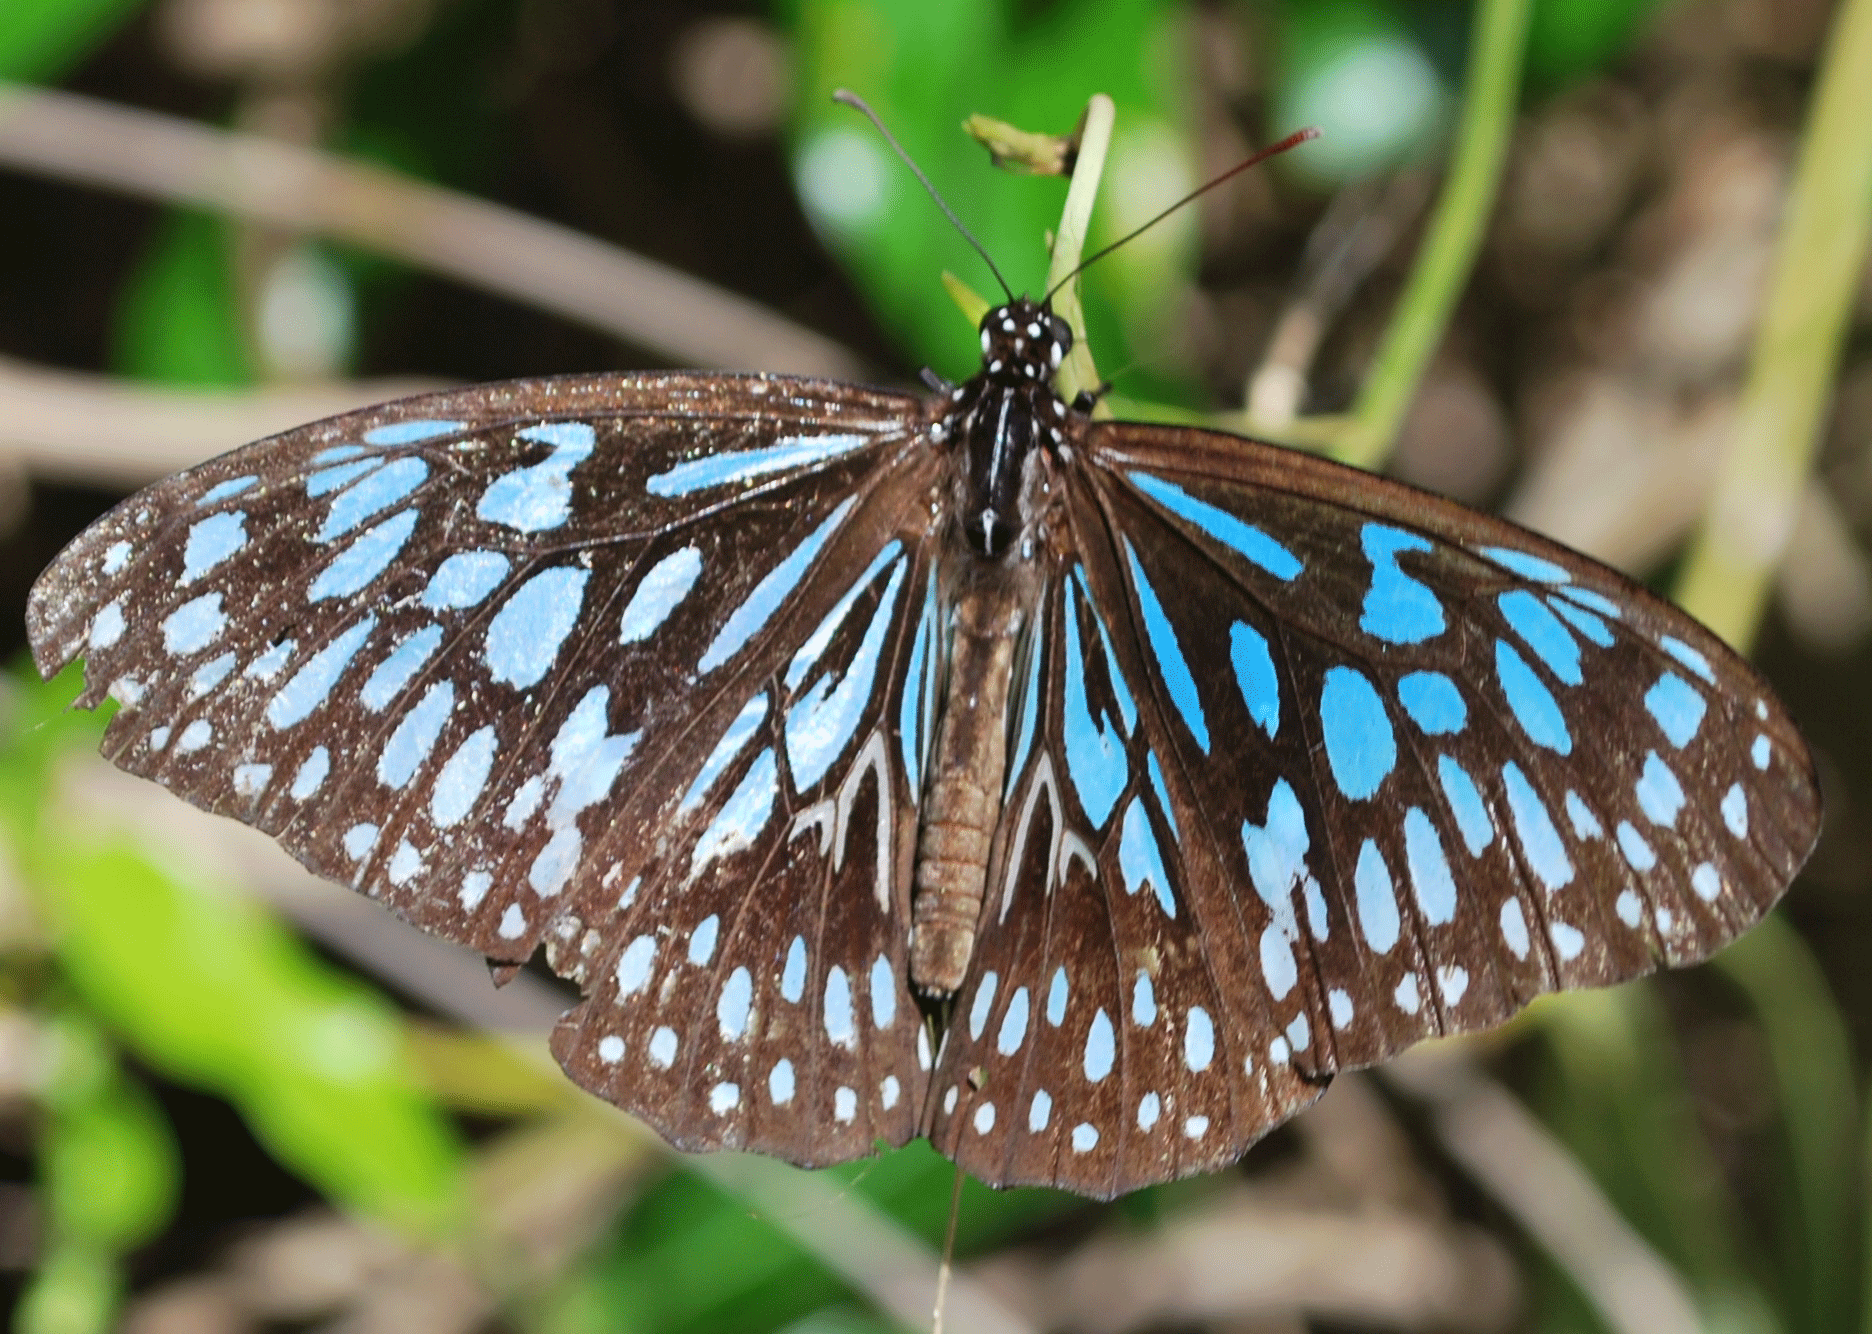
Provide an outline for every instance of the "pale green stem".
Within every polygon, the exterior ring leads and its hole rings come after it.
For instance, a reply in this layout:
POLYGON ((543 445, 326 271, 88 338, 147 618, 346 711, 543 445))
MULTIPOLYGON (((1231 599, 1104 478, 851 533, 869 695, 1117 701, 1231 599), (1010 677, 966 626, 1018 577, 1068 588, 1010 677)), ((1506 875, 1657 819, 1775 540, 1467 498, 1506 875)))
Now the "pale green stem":
POLYGON ((1334 443, 1330 452, 1339 459, 1368 469, 1381 465, 1390 450, 1481 249, 1514 123, 1531 0, 1482 0, 1475 12, 1472 49, 1454 155, 1417 261, 1384 336, 1345 432, 1334 443))
POLYGON ((1758 626, 1775 568, 1785 550, 1823 423, 1842 343, 1864 264, 1872 221, 1872 0, 1848 0, 1838 12, 1813 98, 1777 247, 1767 303, 1757 334, 1728 453, 1676 584, 1677 601, 1728 641, 1745 650, 1758 626))
MULTIPOLYGON (((1090 351, 1082 306, 1079 297, 1079 278, 1064 281, 1080 262, 1109 146, 1115 115, 1114 102, 1102 92, 1089 100, 1081 133, 1076 163, 1055 240, 1047 280, 1048 289, 1063 283, 1053 300, 1054 311, 1072 327, 1075 345, 1062 364, 1056 377, 1056 388, 1069 403, 1081 392, 1097 392, 1101 382, 1090 351)), ((1111 415, 1101 402, 1099 415, 1111 415)))

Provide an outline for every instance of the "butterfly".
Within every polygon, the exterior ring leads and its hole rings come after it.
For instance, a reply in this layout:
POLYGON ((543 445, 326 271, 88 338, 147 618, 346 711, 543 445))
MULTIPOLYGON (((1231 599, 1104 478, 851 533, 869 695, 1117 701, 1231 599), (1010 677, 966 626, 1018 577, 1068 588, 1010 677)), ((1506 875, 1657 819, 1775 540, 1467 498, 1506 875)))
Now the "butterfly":
POLYGON ((1073 335, 1046 303, 1021 298, 986 314, 977 375, 926 395, 770 375, 624 374, 517 381, 412 398, 309 425, 234 451, 131 496, 69 545, 33 587, 27 627, 41 673, 85 660, 84 707, 115 699, 104 754, 198 805, 261 828, 307 866, 510 971, 538 951, 583 993, 551 1039, 566 1073, 688 1150, 744 1148, 819 1167, 922 1136, 989 1185, 1046 1184, 1101 1198, 1225 1165, 1318 1096, 1334 1072, 1377 1063, 1420 1039, 1496 1025, 1538 995, 1699 961, 1759 919, 1813 848, 1821 805, 1808 748, 1759 675, 1696 622, 1620 574, 1525 530, 1401 484, 1278 447, 1206 430, 1096 420, 1050 387, 1073 335))

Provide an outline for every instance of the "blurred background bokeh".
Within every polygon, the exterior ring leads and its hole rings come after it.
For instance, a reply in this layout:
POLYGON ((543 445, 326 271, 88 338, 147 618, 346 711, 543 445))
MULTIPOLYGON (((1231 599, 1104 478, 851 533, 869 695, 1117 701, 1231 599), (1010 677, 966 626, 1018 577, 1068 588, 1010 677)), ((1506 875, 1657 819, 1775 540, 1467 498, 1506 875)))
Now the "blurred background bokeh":
POLYGON ((685 365, 812 371, 896 383, 972 370, 975 336, 941 279, 991 280, 866 125, 827 99, 842 84, 875 104, 1020 288, 1040 284, 1066 183, 997 169, 959 127, 971 112, 1063 134, 1100 91, 1118 112, 1091 243, 1101 243, 1286 130, 1316 123, 1324 139, 1226 186, 1087 274, 1090 341, 1121 412, 1213 422, 1357 459, 1538 528, 1690 600, 1760 662, 1813 742, 1829 809, 1821 846, 1780 912, 1704 969, 1538 1005, 1508 1029, 1349 1077, 1232 1171, 1100 1206, 1049 1192, 962 1192, 951 1328, 1007 1334, 1046 1330, 1796 1332, 1870 1331, 1866 1070, 1872 1042, 1872 563, 1872 284, 1863 268, 1871 0, 776 0, 0 0, 0 643, 14 664, 0 691, 0 1292, 14 1329, 50 1334, 335 1330, 841 1334, 918 1327, 927 1309, 953 1174, 921 1145, 825 1175, 734 1157, 686 1161, 558 1077, 541 1039, 565 998, 542 972, 495 993, 480 963, 301 873, 266 843, 102 766, 95 718, 64 712, 75 683, 36 684, 20 659, 25 590, 62 543, 134 486, 275 429, 422 386, 564 371, 685 365), (1771 522, 1752 601, 1744 578, 1692 576, 1699 553, 1747 545, 1719 498, 1762 423, 1781 483, 1754 496, 1771 522), (1807 295, 1833 324, 1777 342, 1773 310, 1807 295), (1831 69, 1833 132, 1816 110, 1831 69))

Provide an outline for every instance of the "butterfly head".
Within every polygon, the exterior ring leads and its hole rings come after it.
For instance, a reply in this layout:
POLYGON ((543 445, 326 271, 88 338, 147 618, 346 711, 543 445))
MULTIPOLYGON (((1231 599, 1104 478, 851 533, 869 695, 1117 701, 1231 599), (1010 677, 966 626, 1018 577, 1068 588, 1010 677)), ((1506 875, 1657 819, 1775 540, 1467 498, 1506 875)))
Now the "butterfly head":
POLYGON ((991 379, 1017 382, 1025 380, 1048 384, 1074 342, 1069 324, 1053 313, 1048 304, 1021 297, 990 310, 979 325, 984 369, 991 379))

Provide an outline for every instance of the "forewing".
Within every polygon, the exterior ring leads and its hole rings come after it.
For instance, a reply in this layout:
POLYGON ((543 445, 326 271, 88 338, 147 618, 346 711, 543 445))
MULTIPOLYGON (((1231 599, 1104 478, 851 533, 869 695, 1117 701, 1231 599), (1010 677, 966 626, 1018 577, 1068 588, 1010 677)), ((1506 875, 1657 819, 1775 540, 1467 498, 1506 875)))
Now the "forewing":
POLYGON ((356 885, 419 925, 505 961, 523 961, 544 941, 555 966, 599 995, 568 1018, 555 1043, 573 1075, 688 1144, 750 1142, 797 1160, 824 1161, 910 1134, 914 1117, 882 1106, 882 1081, 894 1071, 906 1107, 920 1092, 900 935, 915 817, 901 694, 926 622, 928 498, 939 456, 921 445, 921 410, 902 396, 781 378, 664 375, 528 382, 425 397, 326 421, 236 451, 133 496, 73 543, 35 585, 28 626, 42 673, 86 658, 85 706, 111 693, 124 705, 104 740, 113 762, 271 834, 315 872, 356 885), (788 949, 795 936, 806 944, 810 1009, 842 968, 859 999, 877 959, 898 1013, 847 1044, 790 1017, 788 949), (799 1067, 794 1107, 850 1134, 756 1113, 749 1051, 785 1048, 799 1067), (834 1090, 866 1082, 872 1097, 840 1123, 834 1090), (657 946, 646 961, 629 946, 647 930, 657 946), (840 826, 812 823, 829 801, 840 826), (618 993, 642 965, 645 985, 618 993))

